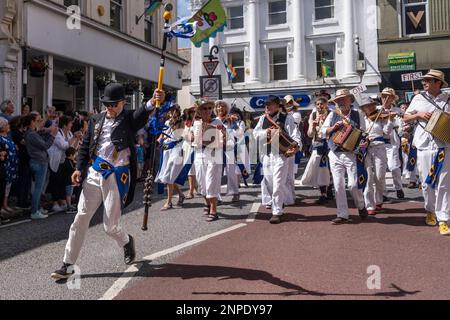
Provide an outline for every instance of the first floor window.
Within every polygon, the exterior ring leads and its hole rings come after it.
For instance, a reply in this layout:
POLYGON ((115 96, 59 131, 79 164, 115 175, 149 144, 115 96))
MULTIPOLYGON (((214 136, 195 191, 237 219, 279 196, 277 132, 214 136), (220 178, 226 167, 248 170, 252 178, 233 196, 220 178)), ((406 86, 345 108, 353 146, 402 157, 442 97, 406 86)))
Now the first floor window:
POLYGON ((269 61, 270 77, 270 81, 284 80, 288 80, 288 77, 287 54, 287 48, 277 48, 269 49, 269 61))
POLYGON ((403 0, 403 21, 404 35, 406 36, 421 35, 428 34, 428 0, 403 0))
POLYGON ((244 21, 243 6, 238 6, 234 7, 229 7, 228 10, 228 29, 240 29, 244 28, 244 21))
POLYGON ((73 5, 80 6, 80 4, 81 0, 64 0, 64 6, 69 7, 73 5))
POLYGON ((110 26, 115 29, 119 31, 122 31, 122 24, 123 4, 123 0, 111 0, 110 3, 110 26))
POLYGON ((286 1, 287 0, 283 0, 281 1, 273 1, 269 2, 269 25, 273 25, 284 24, 287 22, 286 1))
POLYGON ((315 0, 315 19, 316 21, 325 19, 329 19, 334 18, 334 0, 315 0))
POLYGON ((150 44, 155 44, 155 30, 153 20, 153 16, 148 16, 150 17, 146 17, 144 22, 145 24, 145 41, 150 44))
POLYGON ((317 74, 318 78, 334 77, 336 76, 335 69, 336 65, 335 56, 335 43, 331 44, 324 44, 316 45, 316 56, 317 74))
POLYGON ((228 56, 228 62, 234 69, 236 73, 236 75, 233 81, 231 82, 236 83, 241 83, 245 82, 245 70, 244 57, 244 53, 243 51, 241 52, 237 52, 229 53, 228 56))

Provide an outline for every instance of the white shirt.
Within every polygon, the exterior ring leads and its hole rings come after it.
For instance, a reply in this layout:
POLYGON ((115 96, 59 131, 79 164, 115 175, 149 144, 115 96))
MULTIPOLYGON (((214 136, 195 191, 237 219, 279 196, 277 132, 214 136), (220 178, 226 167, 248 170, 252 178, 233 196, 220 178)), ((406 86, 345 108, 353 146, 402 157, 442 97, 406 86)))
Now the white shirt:
MULTIPOLYGON (((285 130, 288 134, 298 145, 300 149, 301 150, 303 146, 302 143, 301 139, 301 135, 297 125, 295 123, 294 119, 292 115, 288 114, 286 118, 285 125, 285 130)), ((267 138, 267 129, 263 129, 263 126, 265 117, 261 116, 258 123, 255 128, 253 132, 255 139, 259 139, 262 140, 267 138)))
MULTIPOLYGON (((127 148, 119 152, 117 152, 114 145, 111 140, 111 136, 112 132, 116 126, 115 123, 115 119, 109 118, 105 118, 101 134, 100 134, 98 142, 97 155, 98 156, 107 161, 112 165, 116 167, 129 165, 131 152, 129 148, 127 148)), ((155 107, 148 101, 145 107, 147 111, 152 111, 155 107)))
MULTIPOLYGON (((414 135, 412 144, 419 150, 430 150, 443 147, 446 145, 444 143, 436 139, 429 133, 424 130, 427 124, 427 122, 422 119, 418 120, 419 125, 417 125, 414 135)), ((414 114, 420 112, 434 112, 437 108, 428 101, 421 95, 416 95, 412 101, 410 105, 406 111, 406 113, 410 114, 414 114)), ((450 112, 450 107, 447 103, 449 96, 447 93, 440 93, 437 97, 433 97, 428 93, 424 93, 446 112, 450 112)))
POLYGON ((65 151, 70 147, 69 140, 73 138, 73 134, 69 131, 67 137, 66 137, 61 129, 59 129, 52 146, 48 149, 49 161, 49 166, 52 171, 56 173, 58 171, 59 165, 65 161, 65 151))
POLYGON ((388 136, 390 136, 393 130, 394 123, 390 120, 382 119, 378 119, 375 123, 372 121, 366 116, 365 119, 365 126, 368 130, 372 129, 371 130, 369 134, 369 140, 371 141, 370 145, 376 146, 386 143, 383 141, 373 141, 377 138, 382 138, 388 136))

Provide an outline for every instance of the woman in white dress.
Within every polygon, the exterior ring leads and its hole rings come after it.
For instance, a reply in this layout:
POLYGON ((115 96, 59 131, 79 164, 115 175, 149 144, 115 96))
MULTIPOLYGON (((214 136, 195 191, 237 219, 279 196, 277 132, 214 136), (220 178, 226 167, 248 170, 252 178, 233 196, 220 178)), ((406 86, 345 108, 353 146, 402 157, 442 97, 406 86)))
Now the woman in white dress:
POLYGON ((165 211, 173 208, 173 192, 176 191, 179 196, 177 206, 181 207, 184 203, 185 197, 179 187, 175 182, 183 167, 183 152, 182 143, 184 139, 183 135, 184 129, 184 123, 181 117, 181 111, 179 105, 174 105, 168 113, 169 118, 166 122, 167 129, 162 133, 158 140, 158 142, 163 150, 162 155, 163 158, 160 169, 155 181, 167 185, 167 201, 161 210, 165 211))
POLYGON ((193 127, 193 146, 195 150, 195 159, 194 161, 198 188, 205 200, 205 208, 204 212, 207 217, 207 222, 212 222, 218 219, 217 209, 218 197, 220 193, 223 161, 223 148, 225 129, 221 120, 214 117, 214 112, 215 105, 213 101, 201 102, 197 110, 198 120, 195 121, 193 127))
POLYGON ((302 186, 308 186, 320 189, 321 195, 318 201, 318 204, 323 204, 327 202, 327 189, 330 184, 330 174, 328 162, 328 152, 327 141, 320 136, 320 129, 322 126, 329 113, 328 102, 326 98, 319 97, 315 103, 317 111, 311 113, 309 121, 308 135, 312 140, 313 151, 302 178, 301 183, 302 186))

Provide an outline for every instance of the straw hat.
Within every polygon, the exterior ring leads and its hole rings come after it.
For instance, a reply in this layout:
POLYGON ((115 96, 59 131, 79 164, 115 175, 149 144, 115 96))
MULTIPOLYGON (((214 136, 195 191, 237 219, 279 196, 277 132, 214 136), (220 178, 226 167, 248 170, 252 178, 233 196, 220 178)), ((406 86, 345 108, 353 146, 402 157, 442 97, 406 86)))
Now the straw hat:
POLYGON ((286 100, 286 104, 287 104, 291 102, 293 103, 293 106, 297 108, 301 106, 295 101, 295 100, 292 95, 288 95, 284 97, 285 102, 286 100))
POLYGON ((329 101, 334 103, 338 100, 342 98, 349 97, 351 97, 353 103, 355 102, 355 98, 353 94, 351 93, 349 89, 340 89, 336 91, 336 96, 334 99, 330 99, 329 101))
POLYGON ((396 94, 395 90, 392 88, 386 87, 388 88, 383 89, 383 90, 380 94, 381 97, 388 95, 389 96, 393 96, 395 97, 395 101, 398 101, 399 100, 399 96, 397 95, 396 94))
POLYGON ((375 105, 376 107, 377 103, 377 102, 370 97, 368 96, 363 96, 361 100, 361 104, 358 106, 361 108, 366 107, 364 106, 375 105))
POLYGON ((435 79, 441 81, 443 84, 442 88, 447 87, 448 87, 448 83, 445 79, 445 75, 442 71, 438 70, 431 69, 426 75, 421 78, 422 79, 435 79))

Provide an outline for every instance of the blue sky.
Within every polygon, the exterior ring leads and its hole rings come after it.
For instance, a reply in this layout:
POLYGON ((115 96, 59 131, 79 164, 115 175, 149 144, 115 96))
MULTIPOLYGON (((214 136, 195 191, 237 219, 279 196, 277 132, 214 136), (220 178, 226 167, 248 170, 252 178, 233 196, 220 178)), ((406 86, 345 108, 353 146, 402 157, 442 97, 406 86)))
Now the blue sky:
MULTIPOLYGON (((181 18, 181 17, 185 17, 189 15, 190 15, 189 4, 189 0, 177 0, 178 4, 177 10, 178 9, 177 15, 181 18)), ((191 41, 188 39, 179 39, 178 42, 179 48, 183 48, 190 47, 191 41)))

